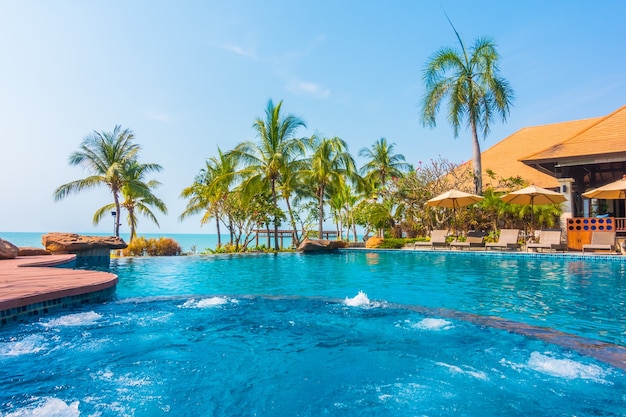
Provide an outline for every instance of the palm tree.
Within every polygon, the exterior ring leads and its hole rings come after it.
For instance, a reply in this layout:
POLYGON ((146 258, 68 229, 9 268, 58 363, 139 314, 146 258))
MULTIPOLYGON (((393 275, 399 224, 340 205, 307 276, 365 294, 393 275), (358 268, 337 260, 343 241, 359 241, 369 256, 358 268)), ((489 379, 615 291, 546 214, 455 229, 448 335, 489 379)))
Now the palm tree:
POLYGON ((343 229, 346 228, 346 239, 350 242, 350 231, 353 230, 354 240, 355 242, 357 240, 356 231, 356 226, 354 222, 354 209, 357 203, 358 199, 357 195, 353 192, 353 187, 349 184, 345 182, 338 187, 334 188, 333 193, 329 201, 329 205, 333 215, 337 228, 338 236, 340 240, 343 240, 343 229))
POLYGON ((141 164, 134 159, 124 165, 123 172, 124 184, 121 189, 121 193, 124 199, 121 204, 128 212, 127 218, 130 229, 130 243, 135 239, 138 220, 137 215, 139 213, 147 217, 159 227, 159 222, 149 207, 154 207, 164 214, 167 214, 167 208, 164 202, 153 194, 152 190, 162 184, 154 179, 146 182, 144 176, 148 173, 154 171, 159 171, 163 168, 160 165, 151 163, 147 164, 141 164))
MULTIPOLYGON (((86 178, 70 182, 57 188, 54 193, 54 201, 59 201, 72 193, 76 193, 103 185, 107 186, 113 195, 115 211, 115 236, 119 238, 120 214, 120 207, 119 194, 124 184, 123 169, 128 162, 135 159, 140 149, 139 145, 133 143, 134 135, 132 131, 128 129, 121 130, 121 126, 117 125, 112 132, 94 132, 83 139, 79 150, 72 153, 69 159, 70 165, 81 165, 93 173, 86 178)), ((94 216, 94 224, 98 221, 101 216, 94 216)))
MULTIPOLYGON (((258 137, 258 142, 245 142, 238 145, 231 153, 235 156, 236 160, 245 166, 240 172, 244 179, 242 185, 247 192, 254 193, 264 188, 270 188, 275 213, 278 213, 277 188, 281 180, 281 175, 286 169, 303 155, 306 149, 303 141, 295 137, 296 132, 299 127, 306 127, 305 123, 300 119, 292 115, 282 116, 280 112, 282 101, 275 106, 270 99, 265 112, 266 119, 257 118, 253 125, 258 137)), ((278 237, 278 218, 274 217, 275 250, 279 250, 278 237)))
POLYGON ((306 163, 302 160, 297 160, 284 167, 280 175, 280 183, 277 190, 283 198, 287 207, 287 211, 292 228, 294 232, 294 242, 291 243, 296 247, 300 241, 300 237, 298 233, 296 221, 291 201, 293 195, 296 199, 306 194, 305 187, 301 180, 300 171, 306 168, 306 163))
POLYGON ((379 188, 385 185, 388 179, 394 177, 402 177, 404 173, 410 169, 411 165, 405 162, 405 157, 401 154, 394 154, 394 148, 395 144, 388 144, 387 140, 383 136, 369 148, 362 148, 359 152, 359 156, 369 159, 361 168, 359 173, 363 175, 365 180, 379 188))
MULTIPOLYGON (((181 197, 189 199, 186 208, 179 217, 180 221, 194 214, 204 212, 203 216, 201 220, 201 224, 205 224, 211 217, 215 218, 218 240, 218 247, 222 247, 220 224, 222 220, 224 202, 235 180, 236 165, 233 157, 228 153, 223 153, 218 146, 218 153, 217 157, 211 157, 205 163, 205 168, 202 169, 192 185, 184 189, 181 193, 181 197)), ((229 221, 229 229, 232 245, 233 231, 229 221)))
POLYGON ((478 139, 478 131, 480 127, 484 138, 488 134, 491 120, 497 113, 504 123, 508 114, 514 93, 507 80, 499 76, 498 62, 499 58, 494 41, 489 38, 478 38, 468 52, 465 47, 456 29, 452 26, 461 47, 460 51, 447 47, 441 49, 434 54, 427 63, 423 73, 426 90, 422 104, 422 118, 424 126, 436 126, 435 116, 444 97, 448 96, 448 119, 454 130, 455 137, 457 137, 461 123, 465 119, 472 132, 474 188, 475 193, 482 194, 482 170, 480 145, 478 139))
POLYGON ((347 143, 339 137, 327 138, 320 139, 316 136, 312 136, 309 141, 309 145, 314 151, 309 160, 309 168, 301 172, 307 183, 311 186, 318 201, 318 209, 319 213, 318 228, 319 238, 322 238, 324 214, 324 201, 333 190, 340 190, 346 179, 352 178, 356 170, 354 161, 352 157, 349 153, 347 143))

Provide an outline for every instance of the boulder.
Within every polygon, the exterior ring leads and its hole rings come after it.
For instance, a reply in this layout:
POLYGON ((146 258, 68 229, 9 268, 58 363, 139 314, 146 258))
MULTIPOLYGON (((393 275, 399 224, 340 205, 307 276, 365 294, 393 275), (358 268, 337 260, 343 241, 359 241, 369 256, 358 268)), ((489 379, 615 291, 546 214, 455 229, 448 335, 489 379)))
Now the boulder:
POLYGON ((302 243, 299 245, 297 250, 304 253, 325 253, 335 251, 339 248, 343 248, 346 247, 346 243, 343 241, 336 241, 317 239, 304 239, 302 243))
POLYGON ((367 240, 365 246, 367 248, 376 248, 380 246, 380 244, 385 240, 381 237, 377 236, 373 236, 367 240))
POLYGON ((51 255, 51 252, 47 250, 42 248, 32 247, 18 247, 19 251, 18 256, 34 256, 47 255, 51 255))
POLYGON ((74 253, 87 251, 109 249, 107 250, 124 249, 128 246, 122 238, 111 236, 86 236, 69 233, 60 233, 56 232, 46 234, 42 236, 42 243, 47 250, 53 253, 74 253))
POLYGON ((7 241, 6 240, 0 239, 0 259, 13 259, 17 257, 19 252, 19 251, 18 247, 7 241))

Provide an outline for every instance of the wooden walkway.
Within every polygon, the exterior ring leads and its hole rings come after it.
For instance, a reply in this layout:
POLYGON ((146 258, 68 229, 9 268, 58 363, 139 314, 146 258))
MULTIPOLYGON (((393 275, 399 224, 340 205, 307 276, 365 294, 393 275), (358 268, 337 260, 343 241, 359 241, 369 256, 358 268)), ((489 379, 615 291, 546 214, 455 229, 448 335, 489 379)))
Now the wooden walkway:
POLYGON ((80 296, 109 289, 117 284, 117 276, 111 273, 85 270, 80 270, 65 268, 50 268, 50 267, 72 262, 76 256, 72 254, 64 255, 50 255, 19 257, 14 259, 0 260, 0 312, 46 302, 67 297, 80 296))

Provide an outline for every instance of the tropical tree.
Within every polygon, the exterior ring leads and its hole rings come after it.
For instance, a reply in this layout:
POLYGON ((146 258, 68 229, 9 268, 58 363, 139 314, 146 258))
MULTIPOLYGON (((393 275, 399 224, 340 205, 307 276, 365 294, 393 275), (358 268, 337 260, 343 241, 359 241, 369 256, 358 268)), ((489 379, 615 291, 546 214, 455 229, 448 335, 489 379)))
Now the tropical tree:
POLYGON ((439 157, 424 164, 420 162, 415 169, 394 183, 394 188, 390 190, 396 203, 403 206, 403 227, 408 236, 425 235, 431 230, 438 228, 452 220, 453 210, 435 208, 426 206, 426 202, 437 195, 451 189, 458 189, 462 191, 471 191, 465 188, 471 173, 446 159, 439 157))
MULTIPOLYGON (((239 174, 243 177, 242 186, 245 191, 254 195, 265 189, 270 189, 275 213, 279 212, 277 196, 277 189, 281 182, 281 175, 294 163, 304 156, 306 150, 304 142, 295 136, 299 127, 307 127, 302 120, 293 115, 281 116, 282 101, 275 105, 269 100, 265 112, 265 119, 257 118, 253 125, 258 137, 258 142, 247 141, 238 145, 231 153, 243 167, 239 174)), ((274 217, 275 250, 279 250, 278 235, 278 229, 279 219, 274 217)))
POLYGON ((300 243, 300 236, 298 233, 296 214, 292 206, 292 199, 295 200, 306 196, 307 191, 301 179, 300 171, 306 168, 306 161, 302 160, 295 160, 289 164, 285 165, 281 171, 279 184, 277 190, 280 194, 285 202, 291 226, 294 231, 294 240, 293 245, 296 246, 300 243))
POLYGON ((402 177, 406 171, 410 170, 411 165, 405 162, 405 157, 401 154, 394 154, 394 143, 389 144, 384 136, 378 140, 369 148, 362 148, 359 152, 359 156, 367 158, 367 162, 360 169, 360 173, 366 181, 372 184, 377 188, 383 187, 391 177, 402 177))
POLYGON ((318 220, 318 229, 319 237, 322 238, 324 215, 324 203, 326 198, 330 198, 334 191, 340 191, 346 180, 352 178, 356 171, 354 160, 348 151, 347 143, 339 137, 327 138, 320 138, 314 135, 308 141, 308 146, 313 149, 313 153, 308 161, 308 169, 301 171, 304 180, 311 188, 318 202, 319 219, 318 220))
POLYGON ((225 214, 228 218, 227 226, 229 230, 231 245, 233 242, 233 234, 231 218, 227 213, 225 202, 226 198, 235 182, 236 167, 236 163, 233 157, 228 153, 223 153, 218 146, 218 155, 210 158, 205 162, 205 166, 196 177, 192 185, 184 189, 181 193, 181 197, 189 199, 186 208, 179 217, 180 220, 199 213, 203 213, 201 220, 201 224, 207 223, 211 218, 215 219, 217 235, 218 235, 218 247, 222 247, 220 222, 221 223, 225 214))
POLYGON ((432 127, 436 125, 435 117, 444 98, 448 96, 448 120, 454 131, 454 136, 458 137, 460 127, 464 120, 471 130, 473 143, 473 159, 474 193, 482 194, 482 170, 480 144, 478 138, 478 130, 481 129, 483 137, 487 136, 492 118, 497 115, 505 122, 514 94, 507 80, 499 76, 498 62, 499 58, 494 41, 489 38, 478 38, 470 49, 466 49, 456 29, 452 26, 460 45, 460 51, 449 47, 445 47, 436 52, 428 61, 423 72, 423 79, 427 88, 422 103, 422 120, 424 125, 432 127))
POLYGON ((353 230, 354 241, 357 241, 356 227, 354 217, 354 209, 357 203, 358 199, 357 195, 354 193, 352 185, 344 182, 336 188, 330 197, 329 204, 332 215, 337 228, 338 236, 339 240, 343 240, 343 229, 346 228, 346 239, 350 241, 350 231, 353 230))
MULTIPOLYGON (((135 159, 141 147, 133 142, 134 136, 132 131, 128 129, 122 130, 118 124, 112 132, 94 132, 83 139, 79 150, 71 154, 69 160, 70 165, 79 165, 89 170, 92 174, 85 178, 62 185, 55 190, 54 195, 55 201, 59 201, 72 193, 77 193, 103 185, 107 186, 113 195, 115 212, 115 236, 119 237, 120 215, 120 205, 119 196, 125 181, 123 173, 124 167, 130 161, 135 159)), ((96 225, 102 216, 99 209, 93 220, 96 225)))
POLYGON ((145 182, 145 175, 154 171, 162 171, 162 166, 153 163, 143 164, 135 160, 131 160, 124 165, 122 175, 124 179, 124 183, 121 189, 123 200, 120 205, 125 208, 127 212, 127 219, 130 229, 130 243, 136 238, 136 232, 138 221, 137 214, 142 214, 159 226, 158 220, 149 207, 154 207, 162 213, 167 215, 167 208, 164 202, 153 194, 152 190, 162 184, 154 179, 145 182))

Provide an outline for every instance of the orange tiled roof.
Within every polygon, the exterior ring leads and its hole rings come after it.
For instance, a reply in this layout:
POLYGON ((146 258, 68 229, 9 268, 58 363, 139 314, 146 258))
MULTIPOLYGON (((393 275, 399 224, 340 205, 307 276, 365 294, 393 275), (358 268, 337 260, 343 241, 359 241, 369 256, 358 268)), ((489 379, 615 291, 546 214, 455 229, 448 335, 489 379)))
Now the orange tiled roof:
MULTIPOLYGON (((595 124, 604 118, 593 118, 588 119, 523 128, 481 153, 483 174, 483 183, 488 184, 490 180, 486 174, 487 170, 491 170, 499 177, 505 178, 518 176, 532 184, 545 188, 554 188, 558 186, 557 180, 553 177, 524 164, 521 160, 524 156, 535 153, 539 153, 547 148, 553 147, 574 136, 595 124)), ((461 164, 461 168, 471 166, 472 161, 461 164)))
POLYGON ((626 153, 626 105, 607 116, 595 119, 597 121, 585 129, 572 137, 562 136, 562 140, 558 143, 544 147, 541 151, 534 153, 532 151, 527 153, 523 160, 527 162, 552 161, 588 156, 621 153, 626 153))

